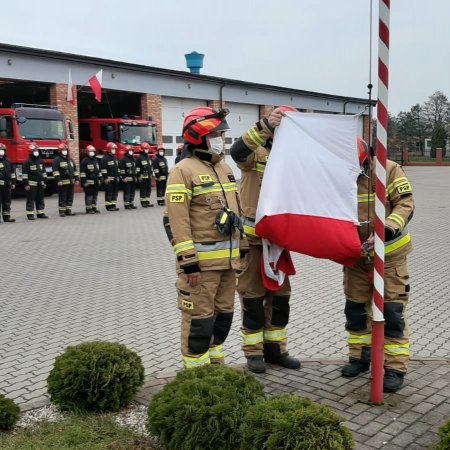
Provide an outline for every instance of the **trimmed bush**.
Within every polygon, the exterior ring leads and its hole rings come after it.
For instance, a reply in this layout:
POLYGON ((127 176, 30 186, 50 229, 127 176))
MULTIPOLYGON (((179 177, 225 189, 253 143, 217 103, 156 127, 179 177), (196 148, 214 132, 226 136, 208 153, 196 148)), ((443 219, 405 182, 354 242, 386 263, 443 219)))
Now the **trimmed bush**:
POLYGON ((144 381, 144 369, 139 356, 120 343, 100 342, 89 342, 74 346, 68 347, 64 353, 56 358, 54 366, 47 379, 48 385, 48 392, 52 401, 63 410, 81 411, 116 411, 129 404, 144 381))
POLYGON ((5 397, 4 395, 0 394, 0 430, 4 431, 12 429, 17 422, 19 418, 20 414, 20 408, 15 404, 13 400, 5 397))
POLYGON ((289 450, 312 449, 345 450, 353 448, 353 439, 350 431, 340 424, 345 420, 326 407, 313 402, 306 398, 284 395, 271 397, 268 401, 260 402, 249 408, 242 426, 242 433, 243 437, 241 450, 289 450))
POLYGON ((178 373, 175 380, 167 385, 154 398, 149 407, 147 427, 151 434, 159 438, 161 444, 169 450, 230 450, 239 448, 241 437, 239 428, 248 407, 264 397, 262 384, 252 375, 246 371, 233 369, 222 366, 212 365, 205 365, 200 367, 183 371, 178 373))
POLYGON ((440 440, 436 447, 434 448, 437 450, 449 450, 450 448, 450 421, 448 421, 448 422, 440 427, 438 431, 440 439, 440 440))

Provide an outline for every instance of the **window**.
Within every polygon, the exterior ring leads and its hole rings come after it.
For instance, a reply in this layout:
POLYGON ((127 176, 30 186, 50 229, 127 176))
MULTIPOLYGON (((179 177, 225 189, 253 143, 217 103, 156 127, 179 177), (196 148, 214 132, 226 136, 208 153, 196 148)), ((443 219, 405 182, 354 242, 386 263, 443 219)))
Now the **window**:
POLYGON ((107 133, 108 127, 112 127, 115 131, 115 125, 112 123, 108 124, 101 124, 101 139, 107 141, 108 139, 107 133))
POLYGON ((163 136, 163 143, 171 143, 169 144, 173 143, 173 136, 163 136))
POLYGON ((230 137, 226 137, 225 140, 225 144, 232 144, 232 138, 230 137))
POLYGON ((81 141, 92 141, 91 135, 90 132, 90 124, 85 123, 81 123, 80 125, 79 123, 79 137, 81 141))
POLYGON ((179 144, 180 144, 184 143, 184 140, 182 136, 177 136, 176 139, 176 143, 179 144))
POLYGON ((165 149, 165 156, 173 156, 174 152, 173 154, 173 149, 169 148, 165 149))

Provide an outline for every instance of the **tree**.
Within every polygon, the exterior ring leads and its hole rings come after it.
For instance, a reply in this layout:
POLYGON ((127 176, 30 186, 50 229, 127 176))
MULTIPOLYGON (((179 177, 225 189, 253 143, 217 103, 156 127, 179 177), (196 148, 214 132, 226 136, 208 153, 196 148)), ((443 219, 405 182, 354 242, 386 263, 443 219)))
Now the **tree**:
POLYGON ((424 103, 423 110, 424 116, 427 126, 430 131, 435 129, 436 124, 440 124, 445 126, 448 123, 449 119, 450 103, 446 95, 441 91, 437 91, 430 96, 428 100, 424 103))
POLYGON ((436 156, 436 148, 442 148, 442 156, 445 156, 446 150, 447 133, 446 129, 444 125, 437 122, 432 132, 431 143, 431 155, 434 159, 436 156))

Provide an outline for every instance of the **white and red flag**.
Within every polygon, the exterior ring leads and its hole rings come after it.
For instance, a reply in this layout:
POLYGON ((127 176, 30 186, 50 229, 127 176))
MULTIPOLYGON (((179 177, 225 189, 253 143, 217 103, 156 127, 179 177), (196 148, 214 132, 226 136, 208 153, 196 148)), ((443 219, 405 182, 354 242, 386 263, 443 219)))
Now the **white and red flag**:
POLYGON ((74 87, 72 80, 71 71, 69 68, 69 74, 67 92, 67 101, 73 104, 72 105, 76 104, 75 103, 75 98, 76 94, 75 85, 74 87))
POLYGON ((361 245, 357 229, 358 223, 358 212, 357 179, 360 172, 357 150, 357 116, 349 116, 303 113, 288 113, 276 131, 270 156, 265 170, 256 217, 256 233, 276 247, 289 251, 293 251, 318 258, 329 259, 345 265, 352 265, 361 253, 361 245))
POLYGON ((95 95, 96 101, 101 102, 102 79, 102 77, 103 69, 101 69, 101 70, 91 77, 88 81, 95 95))

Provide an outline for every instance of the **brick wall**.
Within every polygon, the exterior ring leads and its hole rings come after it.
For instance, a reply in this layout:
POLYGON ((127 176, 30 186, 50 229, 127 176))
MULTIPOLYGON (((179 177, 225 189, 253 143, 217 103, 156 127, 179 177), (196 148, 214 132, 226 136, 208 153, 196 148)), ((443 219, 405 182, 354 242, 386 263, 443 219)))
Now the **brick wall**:
MULTIPOLYGON (((72 123, 74 132, 74 140, 69 142, 70 154, 79 167, 79 155, 78 114, 77 99, 75 95, 75 101, 73 105, 67 101, 67 84, 52 84, 49 91, 50 97, 50 104, 59 108, 65 115, 66 119, 70 119, 72 123)), ((68 125, 67 127, 67 133, 68 131, 68 125)))
POLYGON ((150 115, 157 126, 157 133, 158 145, 162 145, 162 138, 163 134, 162 123, 162 98, 160 95, 150 94, 141 94, 141 113, 142 119, 146 120, 150 115))

